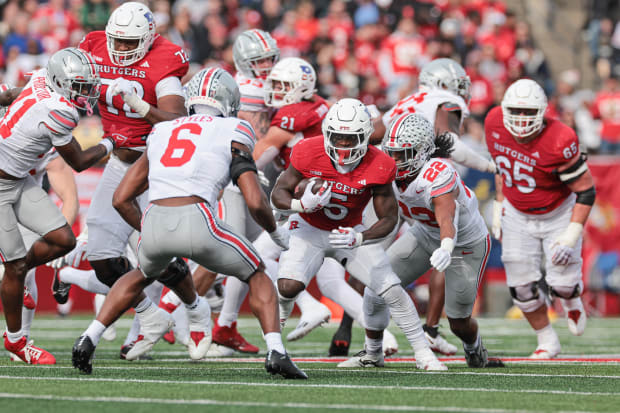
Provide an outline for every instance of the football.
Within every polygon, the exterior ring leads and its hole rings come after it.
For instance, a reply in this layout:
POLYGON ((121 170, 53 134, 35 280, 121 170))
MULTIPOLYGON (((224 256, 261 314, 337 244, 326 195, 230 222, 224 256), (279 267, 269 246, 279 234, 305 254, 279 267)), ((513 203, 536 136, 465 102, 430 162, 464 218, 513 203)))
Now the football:
MULTIPOLYGON (((311 181, 309 178, 303 178, 299 183, 295 189, 294 196, 295 199, 301 199, 304 193, 307 186, 311 181)), ((312 192, 316 194, 319 190, 325 181, 319 178, 314 178, 312 181, 314 184, 312 188, 312 192)))

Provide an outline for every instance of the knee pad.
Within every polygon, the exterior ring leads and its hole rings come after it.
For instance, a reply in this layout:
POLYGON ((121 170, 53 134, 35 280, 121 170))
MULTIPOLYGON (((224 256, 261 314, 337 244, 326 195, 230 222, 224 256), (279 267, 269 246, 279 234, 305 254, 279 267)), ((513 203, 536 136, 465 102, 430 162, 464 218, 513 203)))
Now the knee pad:
POLYGON ((187 276, 190 276, 190 271, 189 267, 186 262, 182 259, 177 257, 161 272, 157 280, 168 288, 172 289, 187 276))
POLYGON ((514 304, 524 312, 533 312, 542 306, 545 302, 544 296, 539 289, 537 282, 533 282, 528 284, 514 287, 508 287, 513 300, 514 304))
POLYGON ((581 294, 583 283, 581 280, 578 284, 571 286, 549 286, 550 294, 556 297, 563 299, 570 299, 579 297, 581 294))
POLYGON ((102 283, 109 287, 110 287, 123 275, 133 269, 133 267, 127 258, 123 257, 118 257, 116 258, 111 258, 106 260, 108 269, 105 274, 101 274, 96 271, 95 273, 98 280, 102 283))
POLYGON ((364 289, 363 302, 363 308, 365 328, 375 331, 382 331, 389 326, 390 313, 384 299, 379 296, 367 287, 364 289))

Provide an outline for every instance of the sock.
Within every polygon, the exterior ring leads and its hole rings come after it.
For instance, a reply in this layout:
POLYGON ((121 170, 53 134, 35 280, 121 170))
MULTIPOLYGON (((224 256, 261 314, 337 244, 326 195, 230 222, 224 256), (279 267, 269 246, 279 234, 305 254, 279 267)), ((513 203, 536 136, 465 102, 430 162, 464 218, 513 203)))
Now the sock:
POLYGON ((94 270, 81 270, 70 267, 65 267, 59 271, 58 275, 61 282, 72 284, 76 285, 85 290, 97 294, 107 294, 110 288, 97 279, 96 275, 94 270))
POLYGON ((94 298, 95 314, 98 315, 102 307, 105 300, 105 295, 100 294, 96 294, 94 298))
MULTIPOLYGON (((148 297, 145 297, 135 308, 135 312, 138 314, 142 313, 149 309, 151 306, 155 307, 152 302, 148 297)), ((156 309, 154 308, 151 310, 153 311, 156 309)))
POLYGON ((345 281, 345 269, 337 261, 331 258, 326 258, 323 264, 317 273, 316 278, 317 284, 322 294, 342 307, 344 311, 350 315, 353 319, 359 322, 363 318, 362 309, 362 296, 345 281))
POLYGON ((267 346, 268 352, 274 350, 282 354, 286 354, 282 341, 281 334, 276 332, 272 332, 264 335, 264 338, 267 346))
POLYGON ((317 300, 309 293, 305 290, 298 295, 295 301, 299 308, 302 314, 302 318, 304 313, 308 312, 308 315, 317 306, 322 304, 317 300))
POLYGON ((196 294, 194 301, 190 304, 185 304, 186 309, 192 311, 190 310, 195 310, 198 306, 200 302, 198 294, 196 294))
POLYGON ((578 298, 568 299, 562 299, 560 300, 565 311, 567 312, 575 310, 578 310, 583 311, 584 309, 582 301, 580 297, 576 297, 578 298))
POLYGON ((94 320, 83 334, 86 335, 92 340, 93 345, 97 346, 100 340, 101 336, 107 327, 97 320, 94 320))
POLYGON ((432 338, 436 338, 439 333, 438 332, 439 325, 431 326, 426 325, 428 324, 424 324, 422 327, 425 332, 432 338))
POLYGON ((292 298, 288 298, 284 297, 278 292, 279 304, 280 326, 282 330, 291 313, 294 307, 296 297, 292 298))
POLYGON ((139 319, 136 314, 133 319, 132 324, 124 342, 123 345, 124 346, 128 345, 137 339, 139 334, 140 328, 140 324, 139 319))
POLYGON ((365 336, 365 349, 367 353, 372 354, 379 354, 383 352, 382 348, 383 340, 382 338, 376 339, 365 336))
POLYGON ((553 345, 551 346, 559 345, 559 339, 551 324, 548 325, 539 330, 535 330, 537 337, 539 347, 547 345, 553 345))
POLYGON ((226 281, 225 288, 225 293, 223 306, 217 321, 218 325, 224 327, 231 327, 238 317, 239 310, 249 290, 248 284, 241 281, 235 277, 229 276, 226 281))
POLYGON ((14 343, 20 340, 24 335, 22 330, 20 329, 19 331, 15 332, 9 332, 7 328, 6 332, 6 336, 9 342, 14 343))
POLYGON ((340 329, 347 330, 351 330, 353 321, 352 317, 346 312, 344 312, 339 328, 340 329))
POLYGON ((470 344, 463 342, 463 346, 464 350, 471 352, 475 350, 480 347, 481 341, 480 334, 478 334, 475 341, 473 341, 475 342, 470 344))
POLYGON ((422 329, 422 325, 416 309, 410 297, 400 285, 395 285, 384 291, 381 295, 389 307, 392 318, 396 324, 400 327, 404 334, 416 353, 421 350, 426 349, 430 350, 422 329))
MULTIPOLYGON (((30 331, 36 308, 34 309, 28 309, 22 306, 22 327, 23 335, 28 339, 30 335, 30 331)), ((25 279, 25 285, 28 289, 31 296, 36 304, 38 301, 38 290, 35 278, 35 269, 29 270, 25 279)))

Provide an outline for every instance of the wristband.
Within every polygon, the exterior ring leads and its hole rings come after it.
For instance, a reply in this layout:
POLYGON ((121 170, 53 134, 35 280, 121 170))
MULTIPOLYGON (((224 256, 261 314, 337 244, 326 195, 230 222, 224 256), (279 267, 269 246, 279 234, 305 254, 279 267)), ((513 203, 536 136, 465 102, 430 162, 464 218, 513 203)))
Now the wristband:
POLYGON ((125 102, 128 106, 142 117, 145 117, 148 113, 150 111, 151 105, 145 101, 135 94, 130 94, 132 95, 124 96, 123 98, 125 102))
POLYGON ((296 199, 292 199, 291 201, 291 205, 290 210, 293 211, 302 213, 305 211, 301 203, 301 200, 296 199))
POLYGON ((103 146, 105 146, 104 147, 106 151, 106 155, 110 154, 110 153, 114 148, 114 144, 112 139, 108 138, 105 138, 101 140, 99 144, 103 146))
POLYGON ((450 253, 452 253, 455 246, 454 240, 451 238, 443 238, 441 241, 440 248, 441 248, 449 252, 450 253))
POLYGON ((573 248, 576 244, 583 231, 583 224, 575 222, 570 222, 566 229, 562 235, 561 240, 563 244, 571 248, 573 248))

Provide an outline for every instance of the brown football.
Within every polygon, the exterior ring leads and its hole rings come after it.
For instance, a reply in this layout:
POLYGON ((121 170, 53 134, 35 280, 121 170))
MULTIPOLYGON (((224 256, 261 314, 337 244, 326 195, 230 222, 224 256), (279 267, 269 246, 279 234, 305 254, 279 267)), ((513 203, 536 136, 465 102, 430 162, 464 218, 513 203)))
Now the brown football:
MULTIPOLYGON (((312 179, 304 178, 299 183, 295 189, 294 196, 295 199, 300 199, 303 195, 308 184, 312 181, 311 180, 312 179)), ((317 178, 312 180, 313 183, 312 192, 316 194, 324 183, 324 180, 320 179, 321 178, 317 178)))

